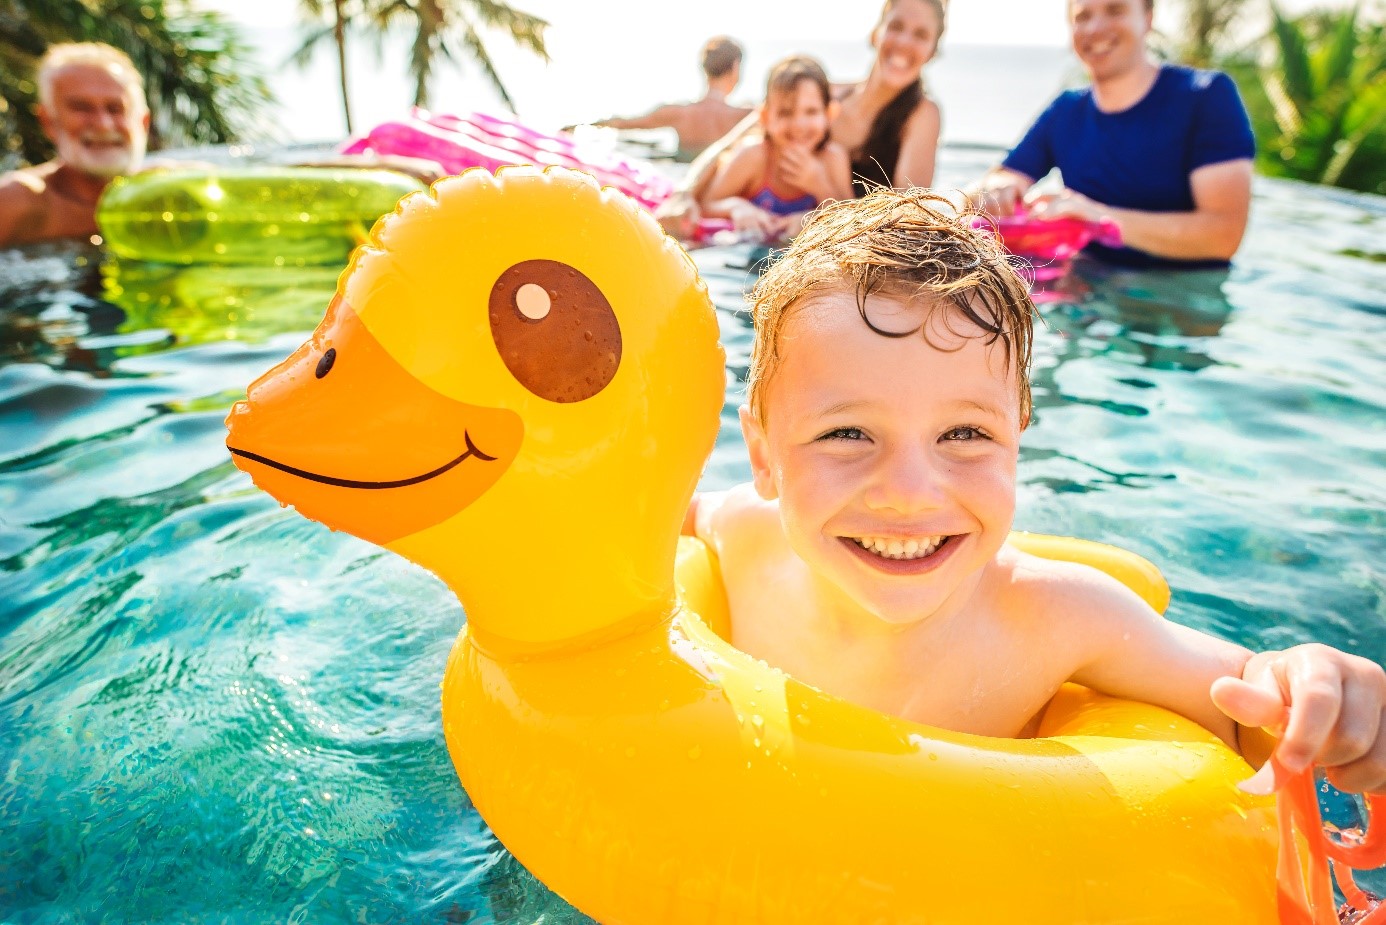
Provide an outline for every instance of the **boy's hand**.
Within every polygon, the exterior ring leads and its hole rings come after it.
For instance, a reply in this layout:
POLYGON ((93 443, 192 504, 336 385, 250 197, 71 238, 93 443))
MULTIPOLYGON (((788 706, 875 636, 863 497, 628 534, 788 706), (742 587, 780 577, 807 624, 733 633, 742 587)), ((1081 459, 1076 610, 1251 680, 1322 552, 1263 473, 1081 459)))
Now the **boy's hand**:
POLYGON ((1386 792, 1386 672, 1372 661, 1322 645, 1308 644, 1282 651, 1257 654, 1245 664, 1241 679, 1223 677, 1213 683, 1210 694, 1217 707, 1242 726, 1268 728, 1281 738, 1269 762, 1241 786, 1249 792, 1267 794, 1280 785, 1278 770, 1294 775, 1314 764, 1327 768, 1329 780, 1343 791, 1386 792))

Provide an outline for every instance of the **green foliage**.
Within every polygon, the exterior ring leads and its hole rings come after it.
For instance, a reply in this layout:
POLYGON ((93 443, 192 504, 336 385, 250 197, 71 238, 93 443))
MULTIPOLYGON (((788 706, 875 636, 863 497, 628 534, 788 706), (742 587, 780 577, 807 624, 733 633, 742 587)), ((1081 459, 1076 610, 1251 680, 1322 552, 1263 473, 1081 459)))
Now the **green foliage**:
POLYGON ((267 134, 269 127, 263 116, 272 99, 268 86, 253 64, 253 50, 243 42, 236 28, 220 14, 195 9, 191 0, 0 0, 0 161, 20 159, 36 164, 53 153, 33 113, 38 95, 33 73, 38 59, 50 44, 72 41, 102 41, 124 50, 144 77, 153 123, 151 146, 199 143, 220 143, 267 134))
POLYGON ((1386 33, 1381 22, 1365 22, 1359 4, 1346 9, 1318 10, 1289 18, 1271 1, 1271 31, 1256 47, 1223 63, 1238 81, 1258 136, 1258 167, 1267 174, 1386 194, 1386 33))
POLYGON ((1188 65, 1201 68, 1212 67, 1232 28, 1248 6, 1248 0, 1184 0, 1180 5, 1180 28, 1175 40, 1174 57, 1188 65))
MULTIPOLYGON (((506 106, 513 111, 515 106, 494 64, 486 45, 487 33, 500 33, 547 62, 549 57, 544 38, 547 21, 496 0, 357 0, 340 6, 348 31, 365 32, 379 42, 387 35, 402 31, 410 35, 409 72, 414 81, 413 105, 429 105, 429 84, 438 58, 454 61, 467 57, 476 63, 506 106)), ((334 37, 333 22, 327 21, 329 0, 299 0, 311 24, 292 60, 300 65, 306 64, 314 47, 334 37)), ((344 107, 346 92, 343 78, 344 107)))

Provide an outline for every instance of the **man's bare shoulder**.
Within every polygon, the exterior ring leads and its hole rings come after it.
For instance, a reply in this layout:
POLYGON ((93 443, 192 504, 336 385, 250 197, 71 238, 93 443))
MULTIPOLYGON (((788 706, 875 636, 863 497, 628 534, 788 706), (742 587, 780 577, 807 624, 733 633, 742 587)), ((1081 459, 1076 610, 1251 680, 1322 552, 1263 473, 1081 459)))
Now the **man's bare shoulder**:
POLYGON ((48 180, 53 171, 50 164, 44 164, 31 167, 20 168, 0 175, 0 203, 9 204, 27 201, 40 201, 48 190, 48 180))
POLYGON ((0 246, 22 243, 31 237, 24 229, 32 230, 44 217, 50 193, 48 178, 52 171, 47 164, 13 171, 0 176, 0 246))

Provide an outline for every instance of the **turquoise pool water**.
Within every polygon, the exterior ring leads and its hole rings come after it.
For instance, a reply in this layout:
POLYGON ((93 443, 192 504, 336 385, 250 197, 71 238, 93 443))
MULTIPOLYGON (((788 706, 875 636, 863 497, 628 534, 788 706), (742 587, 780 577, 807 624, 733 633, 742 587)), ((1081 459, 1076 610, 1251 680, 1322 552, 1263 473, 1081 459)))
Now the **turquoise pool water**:
MULTIPOLYGON (((0 820, 0 919, 9 922, 338 922, 547 923, 587 921, 535 882, 492 838, 459 787, 441 737, 437 684, 464 613, 440 582, 408 563, 282 510, 229 464, 221 419, 250 380, 294 349, 323 313, 337 269, 246 271, 102 265, 90 248, 43 248, 0 254, 0 820)), ((1084 268, 1050 293, 1036 351, 1036 421, 1024 440, 1018 527, 1121 543, 1157 561, 1174 585, 1173 618, 1259 648, 1319 639, 1386 662, 1386 199, 1261 180, 1250 237, 1232 274, 1134 275, 1084 268)), ((731 372, 723 431, 703 484, 723 487, 748 473, 733 414, 751 338, 740 301, 751 253, 723 247, 696 255, 719 309, 731 372)), ((988 163, 990 152, 949 151, 943 183, 961 183, 988 163)))

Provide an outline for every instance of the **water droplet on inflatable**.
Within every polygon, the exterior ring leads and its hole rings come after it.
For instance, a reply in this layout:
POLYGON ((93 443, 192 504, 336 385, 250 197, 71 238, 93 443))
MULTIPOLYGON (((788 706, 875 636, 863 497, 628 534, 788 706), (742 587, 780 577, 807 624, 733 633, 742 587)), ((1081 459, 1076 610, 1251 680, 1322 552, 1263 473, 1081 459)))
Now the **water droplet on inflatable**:
POLYGON ((627 758, 634 758, 636 755, 636 749, 632 746, 630 746, 625 749, 625 754, 627 758))
POLYGON ((695 760, 699 758, 701 754, 701 751, 700 747, 696 745, 689 749, 688 754, 689 759, 695 760))

